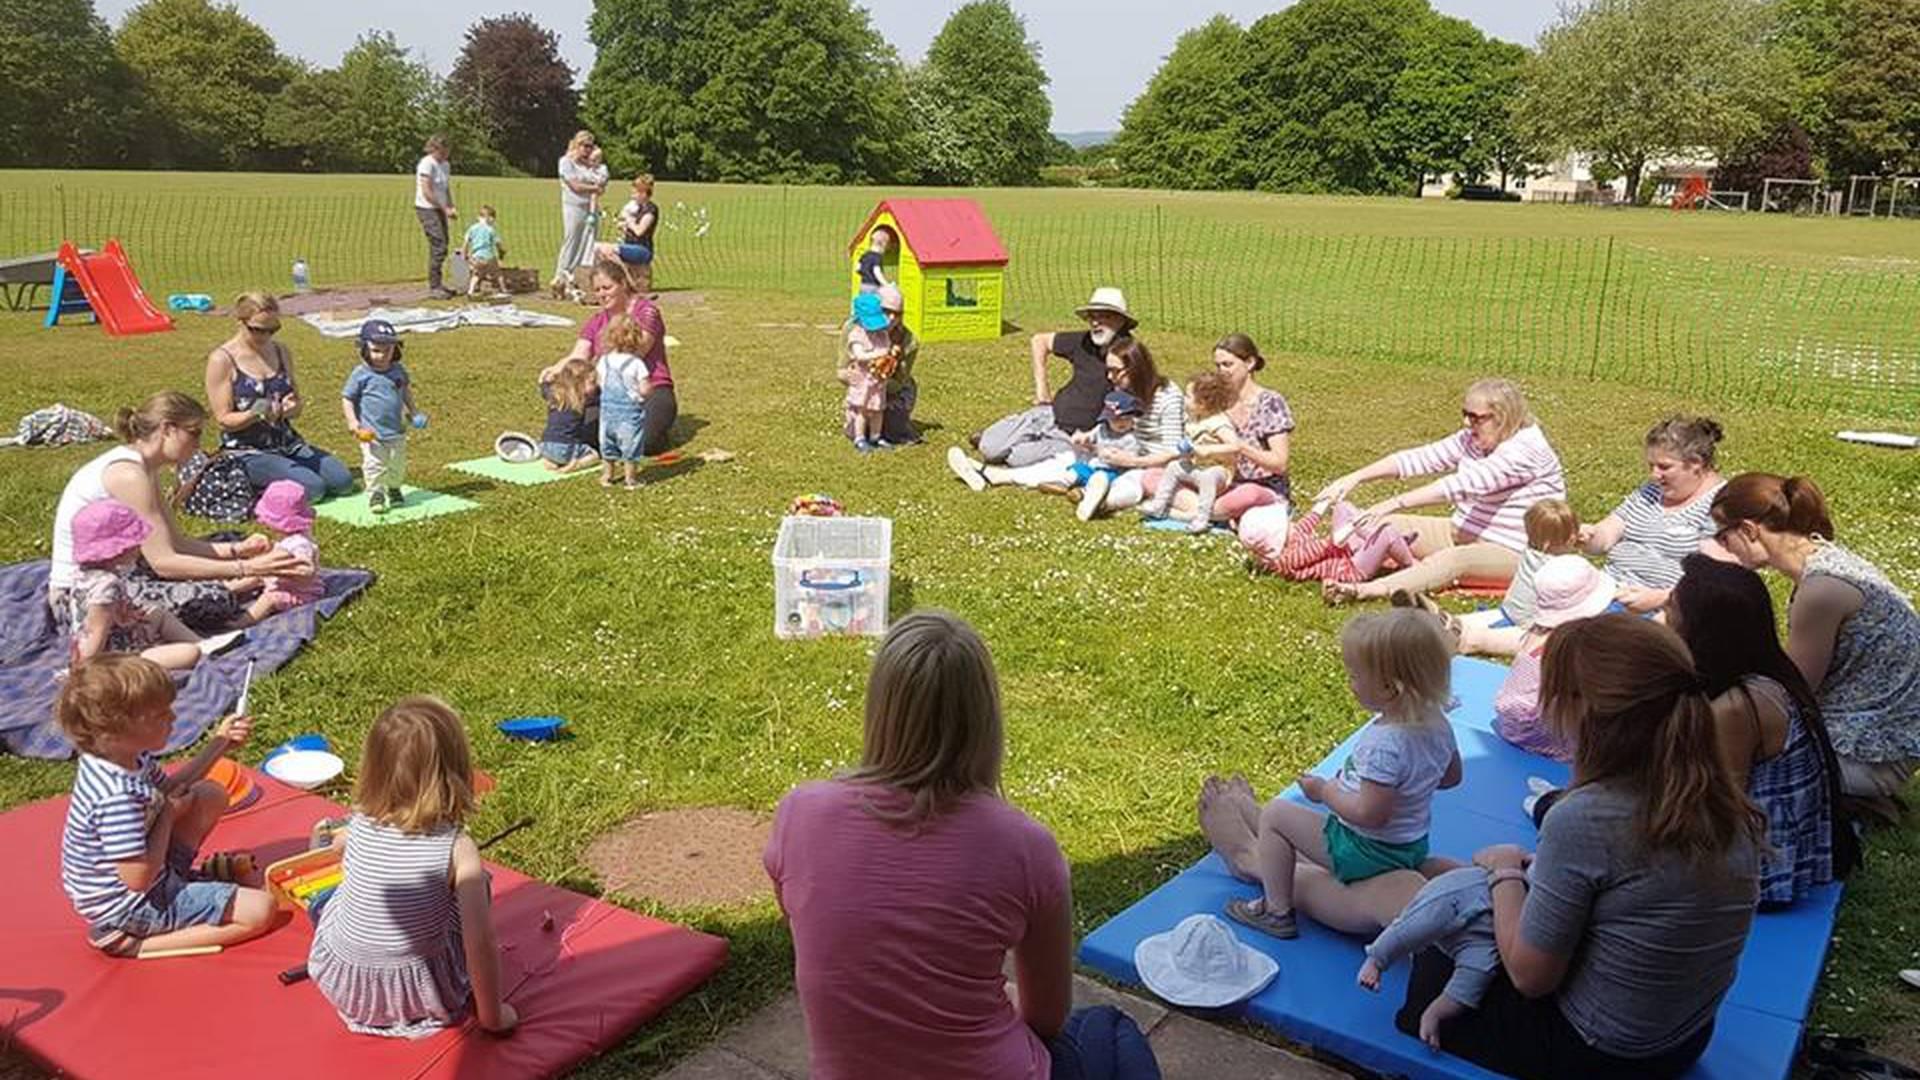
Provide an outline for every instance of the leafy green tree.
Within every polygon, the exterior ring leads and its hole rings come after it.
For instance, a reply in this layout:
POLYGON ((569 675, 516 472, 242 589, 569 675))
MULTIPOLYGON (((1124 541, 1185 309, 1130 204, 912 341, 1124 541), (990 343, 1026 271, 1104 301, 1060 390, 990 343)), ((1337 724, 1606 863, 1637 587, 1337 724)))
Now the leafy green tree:
POLYGON ((474 116, 492 146, 516 168, 533 173, 550 172, 577 123, 578 94, 573 85, 574 71, 560 56, 557 36, 524 13, 481 20, 467 30, 465 43, 447 81, 448 95, 474 116))
POLYGON ((234 169, 258 164, 265 146, 264 125, 270 103, 297 75, 298 67, 279 53, 271 36, 229 4, 216 4, 206 0, 148 0, 128 13, 114 41, 117 52, 137 78, 149 122, 145 154, 149 163, 159 167, 234 169))
POLYGON ((1912 0, 1840 0, 1831 64, 1816 90, 1821 108, 1816 117, 1830 170, 1836 178, 1855 173, 1911 173, 1920 170, 1920 20, 1912 0))
POLYGON ((1469 146, 1461 163, 1462 173, 1476 180, 1495 173, 1503 190, 1514 173, 1525 173, 1548 157, 1533 145, 1515 115, 1531 53, 1526 48, 1512 43, 1489 39, 1479 51, 1479 61, 1469 119, 1469 146))
POLYGON ((90 0, 8 0, 0 5, 0 167, 67 167, 124 164, 135 122, 131 75, 113 51, 109 28, 97 15, 90 0))
POLYGON ((1585 152, 1615 167, 1626 178, 1628 191, 1638 200, 1646 165, 1660 158, 1688 156, 1746 145, 1763 133, 1769 118, 1782 112, 1786 85, 1777 56, 1766 47, 1773 24, 1768 0, 1591 0, 1564 13, 1560 22, 1542 35, 1540 53, 1530 68, 1520 107, 1523 126, 1544 150, 1585 152))
POLYGON ((1419 194, 1425 176, 1467 171, 1477 122, 1484 104, 1480 87, 1486 65, 1487 38, 1471 25, 1460 19, 1431 16, 1417 21, 1411 29, 1407 62, 1395 76, 1376 122, 1376 153, 1383 167, 1404 169, 1411 194, 1419 194))
POLYGON ((897 57, 850 0, 596 0, 588 31, 598 53, 586 86, 583 114, 622 170, 644 167, 661 176, 721 181, 835 183, 891 180, 911 170, 905 155, 906 86, 897 57))
POLYGON ((1236 117, 1246 110, 1248 97, 1241 81, 1247 67, 1244 57, 1246 31, 1225 15, 1217 15, 1201 26, 1183 34, 1142 95, 1127 108, 1121 133, 1114 139, 1109 151, 1130 183, 1146 187, 1213 189, 1239 186, 1247 171, 1242 163, 1250 150, 1232 142, 1230 129, 1236 117))
POLYGON ((923 137, 922 179, 936 183, 962 185, 1012 185, 1032 183, 1056 151, 1050 130, 1051 106, 1044 89, 1049 79, 1038 61, 1038 46, 1027 38, 1023 21, 1005 0, 973 0, 954 12, 930 45, 925 62, 912 73, 909 84, 914 123, 923 137))

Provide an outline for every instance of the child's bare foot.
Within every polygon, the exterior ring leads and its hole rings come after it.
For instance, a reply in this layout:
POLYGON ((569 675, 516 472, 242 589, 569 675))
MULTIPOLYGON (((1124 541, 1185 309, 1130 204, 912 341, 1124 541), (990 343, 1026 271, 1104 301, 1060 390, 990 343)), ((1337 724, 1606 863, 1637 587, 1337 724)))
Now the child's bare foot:
POLYGON ((1374 958, 1369 956, 1362 964, 1357 974, 1356 980, 1358 985, 1369 991, 1378 992, 1381 974, 1381 968, 1374 958))
POLYGON ((1440 1028, 1444 1022, 1468 1012, 1467 1006, 1442 994, 1434 999, 1422 1013, 1419 1025, 1419 1037, 1434 1051, 1441 1051, 1440 1028))
POLYGON ((1329 580, 1323 583, 1323 602, 1330 606, 1338 606, 1360 599, 1358 587, 1350 583, 1329 580))
POLYGON ((1209 776, 1203 783, 1198 802, 1198 816, 1203 833, 1234 875, 1243 880, 1255 883, 1260 881, 1256 856, 1256 832, 1249 819, 1257 820, 1258 807, 1249 784, 1240 776, 1230 780, 1217 776, 1209 776))
POLYGON ((612 488, 615 484, 615 479, 614 474, 610 471, 604 471, 600 479, 600 486, 607 488, 612 488))

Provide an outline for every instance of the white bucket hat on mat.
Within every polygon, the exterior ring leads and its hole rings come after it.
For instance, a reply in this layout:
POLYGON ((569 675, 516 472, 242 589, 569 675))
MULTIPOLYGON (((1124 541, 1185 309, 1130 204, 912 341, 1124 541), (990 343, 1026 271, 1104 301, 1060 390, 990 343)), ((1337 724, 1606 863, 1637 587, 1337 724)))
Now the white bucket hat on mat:
POLYGON ((1274 959, 1240 942, 1226 922, 1211 914, 1197 914, 1187 917, 1169 931, 1144 938, 1135 949, 1134 962, 1142 980, 1151 991, 1172 1004, 1200 1008, 1218 1008, 1244 1000, 1263 990, 1276 976, 1280 967, 1274 959))

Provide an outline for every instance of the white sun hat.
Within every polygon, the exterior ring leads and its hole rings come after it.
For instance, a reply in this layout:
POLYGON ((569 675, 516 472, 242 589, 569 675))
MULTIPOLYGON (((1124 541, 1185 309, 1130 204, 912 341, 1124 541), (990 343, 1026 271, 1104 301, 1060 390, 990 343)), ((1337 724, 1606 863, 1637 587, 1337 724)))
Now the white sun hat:
POLYGON ((1144 938, 1135 949, 1134 962, 1142 980, 1151 991, 1172 1004, 1200 1008, 1218 1008, 1244 1000, 1263 990, 1276 976, 1280 967, 1274 959, 1240 942, 1226 922, 1211 914, 1197 914, 1187 917, 1169 931, 1144 938))
POLYGON ((1117 287, 1102 286, 1095 289, 1087 302, 1075 310, 1076 314, 1084 320, 1095 312, 1106 312, 1119 315, 1126 321, 1128 330, 1138 325, 1138 321, 1130 313, 1123 292, 1117 287))

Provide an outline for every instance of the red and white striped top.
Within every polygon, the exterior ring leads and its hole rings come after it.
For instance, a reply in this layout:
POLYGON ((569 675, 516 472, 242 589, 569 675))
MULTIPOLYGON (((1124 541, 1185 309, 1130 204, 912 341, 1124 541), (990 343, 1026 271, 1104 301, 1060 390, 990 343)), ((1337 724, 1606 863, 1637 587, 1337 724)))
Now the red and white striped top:
POLYGON ((1468 541, 1482 540, 1522 553, 1528 550, 1523 519, 1528 508, 1544 498, 1567 498, 1562 464, 1537 424, 1522 428, 1489 452, 1478 450, 1465 430, 1427 445, 1401 451, 1391 458, 1401 478, 1453 471, 1440 487, 1455 509, 1450 519, 1457 534, 1468 541))

